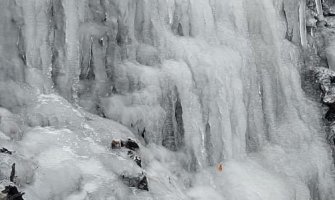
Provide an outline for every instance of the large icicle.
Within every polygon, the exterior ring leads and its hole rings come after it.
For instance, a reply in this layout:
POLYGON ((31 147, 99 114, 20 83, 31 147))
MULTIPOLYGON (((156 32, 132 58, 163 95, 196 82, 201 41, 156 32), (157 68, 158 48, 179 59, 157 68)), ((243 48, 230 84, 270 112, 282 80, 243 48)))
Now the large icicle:
POLYGON ((306 0, 300 0, 299 11, 299 20, 300 28, 301 44, 304 49, 305 48, 307 47, 307 38, 306 21, 306 0))
POLYGON ((322 4, 321 0, 315 0, 317 13, 319 18, 319 20, 323 20, 324 18, 322 6, 322 4))
POLYGON ((76 99, 76 90, 79 80, 80 71, 79 60, 79 42, 78 35, 79 23, 78 4, 77 0, 67 0, 63 2, 64 10, 66 19, 65 20, 65 34, 66 50, 67 58, 65 66, 65 84, 61 89, 65 97, 69 99, 76 99))
POLYGON ((25 23, 24 29, 26 38, 25 40, 27 65, 26 74, 26 81, 32 86, 37 88, 40 92, 44 92, 49 93, 51 90, 51 50, 47 43, 48 37, 48 33, 49 23, 46 12, 40 12, 48 8, 48 1, 34 0, 28 0, 23 2, 23 7, 25 23))

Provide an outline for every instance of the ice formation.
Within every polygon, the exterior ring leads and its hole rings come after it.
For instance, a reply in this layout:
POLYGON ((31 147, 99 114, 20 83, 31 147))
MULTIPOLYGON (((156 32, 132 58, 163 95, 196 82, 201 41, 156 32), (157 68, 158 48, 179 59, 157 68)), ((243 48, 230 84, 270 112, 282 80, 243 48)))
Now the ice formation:
MULTIPOLYGON (((333 46, 319 44, 312 48, 313 32, 323 19, 322 3, 333 1, 306 0, 55 0, 0 0, 0 146, 12 151, 12 155, 0 153, 0 177, 2 181, 9 178, 11 167, 15 162, 17 176, 15 182, 24 193, 24 199, 40 200, 51 199, 77 200, 92 199, 161 199, 266 200, 335 200, 334 164, 331 147, 328 143, 319 102, 303 90, 305 84, 301 77, 311 65, 327 64, 332 69, 333 46), (110 149, 111 142, 115 139, 125 140, 129 137, 138 141, 140 148, 141 166, 122 153, 110 149), (126 173, 129 178, 144 173, 148 179, 149 191, 130 188, 120 179, 120 175, 126 173), (216 169, 219 162, 224 166, 222 171, 216 169), (313 55, 309 63, 306 55, 313 55)), ((315 36, 319 38, 326 37, 326 33, 315 36)))

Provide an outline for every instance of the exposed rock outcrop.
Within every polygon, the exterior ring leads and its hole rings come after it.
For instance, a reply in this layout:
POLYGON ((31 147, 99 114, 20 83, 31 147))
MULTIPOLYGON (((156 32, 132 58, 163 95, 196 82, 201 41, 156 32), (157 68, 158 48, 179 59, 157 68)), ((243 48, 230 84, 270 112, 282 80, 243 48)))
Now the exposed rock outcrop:
POLYGON ((114 149, 119 149, 123 147, 133 151, 139 150, 139 145, 133 140, 129 138, 126 140, 113 140, 111 144, 111 148, 114 149))
POLYGON ((319 67, 315 68, 314 67, 314 71, 316 80, 320 87, 321 93, 321 100, 324 105, 328 108, 325 114, 325 118, 328 122, 326 123, 329 127, 327 139, 332 149, 332 151, 334 159, 335 159, 335 72, 327 68, 319 67))
POLYGON ((122 182, 126 185, 130 187, 134 187, 139 189, 149 191, 148 183, 147 178, 144 174, 140 174, 140 175, 134 177, 125 175, 125 174, 120 175, 122 182))
MULTIPOLYGON (((127 156, 133 160, 137 165, 138 167, 142 168, 142 163, 141 158, 137 154, 139 150, 139 145, 133 140, 129 138, 126 140, 113 140, 111 144, 111 149, 114 150, 118 150, 122 151, 125 149, 123 148, 128 149, 127 152, 127 156)), ((149 191, 147 178, 144 174, 143 172, 137 176, 133 176, 129 175, 125 172, 120 175, 121 180, 124 184, 130 187, 134 187, 142 190, 146 190, 149 191)))
MULTIPOLYGON (((327 136, 327 140, 330 145, 332 150, 333 156, 335 159, 335 139, 334 141, 335 133, 335 70, 335 58, 334 54, 335 50, 334 46, 335 42, 335 25, 333 22, 333 11, 334 1, 322 1, 322 8, 324 17, 320 19, 320 16, 316 14, 311 14, 309 18, 313 15, 313 19, 316 20, 316 25, 313 30, 309 36, 309 49, 305 52, 306 58, 305 60, 307 68, 312 72, 313 76, 312 80, 315 80, 318 86, 320 92, 321 102, 326 111, 323 112, 325 121, 327 136)), ((312 1, 307 1, 308 13, 315 13, 316 9, 312 1)))
POLYGON ((19 192, 16 186, 9 185, 4 187, 6 188, 0 192, 3 193, 5 195, 5 199, 3 200, 23 200, 23 197, 21 197, 25 194, 20 192, 19 192))
POLYGON ((3 148, 0 149, 0 153, 3 153, 11 155, 12 153, 12 151, 10 151, 7 149, 3 147, 3 148))

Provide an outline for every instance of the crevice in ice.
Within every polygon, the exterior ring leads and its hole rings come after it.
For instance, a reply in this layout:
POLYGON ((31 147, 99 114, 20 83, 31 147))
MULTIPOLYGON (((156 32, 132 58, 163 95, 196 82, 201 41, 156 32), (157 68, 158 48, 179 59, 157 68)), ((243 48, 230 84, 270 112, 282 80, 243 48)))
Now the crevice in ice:
POLYGON ((177 99, 175 105, 175 118, 177 125, 176 124, 177 133, 176 138, 177 136, 177 147, 178 149, 184 146, 184 130, 183 115, 183 111, 180 98, 177 89, 175 89, 176 91, 176 97, 177 99))
POLYGON ((162 145, 167 148, 173 151, 176 151, 180 149, 184 146, 184 130, 183 115, 182 117, 183 112, 181 102, 177 88, 175 86, 174 90, 170 91, 168 95, 167 96, 168 100, 167 104, 166 117, 163 127, 162 134, 162 145))
POLYGON ((173 33, 179 36, 191 36, 191 29, 190 10, 190 1, 179 1, 181 2, 176 1, 175 3, 175 7, 174 11, 172 24, 171 28, 173 33))
POLYGON ((25 66, 27 65, 26 55, 24 38, 22 33, 22 29, 20 25, 18 32, 18 36, 17 47, 20 60, 21 59, 25 66))
POLYGON ((179 36, 184 36, 183 29, 183 28, 180 22, 178 25, 177 32, 179 36))
MULTIPOLYGON (((261 100, 262 111, 264 119, 266 119, 267 118, 266 113, 266 99, 264 95, 263 81, 261 81, 261 83, 259 87, 260 98, 261 100)), ((270 131, 271 127, 270 123, 266 123, 264 124, 266 131, 265 129, 264 135, 265 133, 265 139, 268 141, 270 141, 270 131)))
POLYGON ((211 139, 212 141, 211 134, 211 128, 209 122, 206 123, 205 132, 205 147, 207 155, 207 161, 209 166, 213 166, 214 165, 213 156, 212 156, 214 152, 214 148, 211 139))
POLYGON ((82 59, 81 68, 81 72, 79 78, 81 80, 87 80, 91 81, 95 80, 94 65, 93 54, 93 50, 92 45, 91 43, 89 50, 90 51, 89 55, 89 59, 86 67, 82 59))
POLYGON ((126 38, 124 38, 128 35, 126 33, 126 29, 125 24, 124 26, 118 18, 117 22, 118 26, 117 32, 116 39, 117 44, 120 46, 124 45, 126 42, 126 38))

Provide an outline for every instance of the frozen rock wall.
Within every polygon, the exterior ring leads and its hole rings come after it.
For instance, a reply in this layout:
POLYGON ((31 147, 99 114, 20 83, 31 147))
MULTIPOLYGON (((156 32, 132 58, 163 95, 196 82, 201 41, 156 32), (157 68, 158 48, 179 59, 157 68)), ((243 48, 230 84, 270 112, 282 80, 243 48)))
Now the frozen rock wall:
POLYGON ((108 196, 136 198, 115 180, 123 165, 108 162, 109 154, 99 145, 107 146, 112 137, 134 136, 142 143, 150 187, 150 179, 152 184, 150 197, 158 199, 209 199, 221 199, 326 200, 334 199, 333 161, 325 137, 317 104, 306 98, 301 88, 300 72, 304 66, 301 47, 306 42, 304 24, 304 1, 292 0, 235 0, 72 0, 1 0, 0 5, 0 32, 0 105, 23 118, 19 141, 23 137, 20 147, 23 154, 32 155, 41 166, 35 177, 35 183, 26 185, 27 195, 32 199, 58 198, 83 199, 91 195, 101 198, 108 196), (64 179, 70 174, 75 174, 68 185, 58 184, 54 177, 60 170, 64 179), (64 160, 71 160, 71 168, 66 171, 60 166, 64 160), (214 170, 219 162, 224 162, 225 169, 221 174, 214 170), (50 190, 39 194, 37 189, 48 182, 50 190), (84 168, 86 162, 83 157, 94 159, 88 170, 84 168), (58 155, 54 164, 47 163, 53 153, 58 155), (126 126, 132 133, 126 131, 111 120, 126 126), (52 143, 56 137, 61 138, 48 148, 43 143, 52 143), (83 150, 90 140, 95 141, 88 150, 83 150), (98 115, 103 118, 93 117, 85 111, 98 115), (115 188, 108 194, 108 184, 115 188), (49 149, 46 153, 36 147, 49 149), (30 129, 36 126, 42 126, 47 128, 30 129), (101 174, 110 178, 97 178, 101 174), (70 185, 82 185, 76 188, 70 185))

